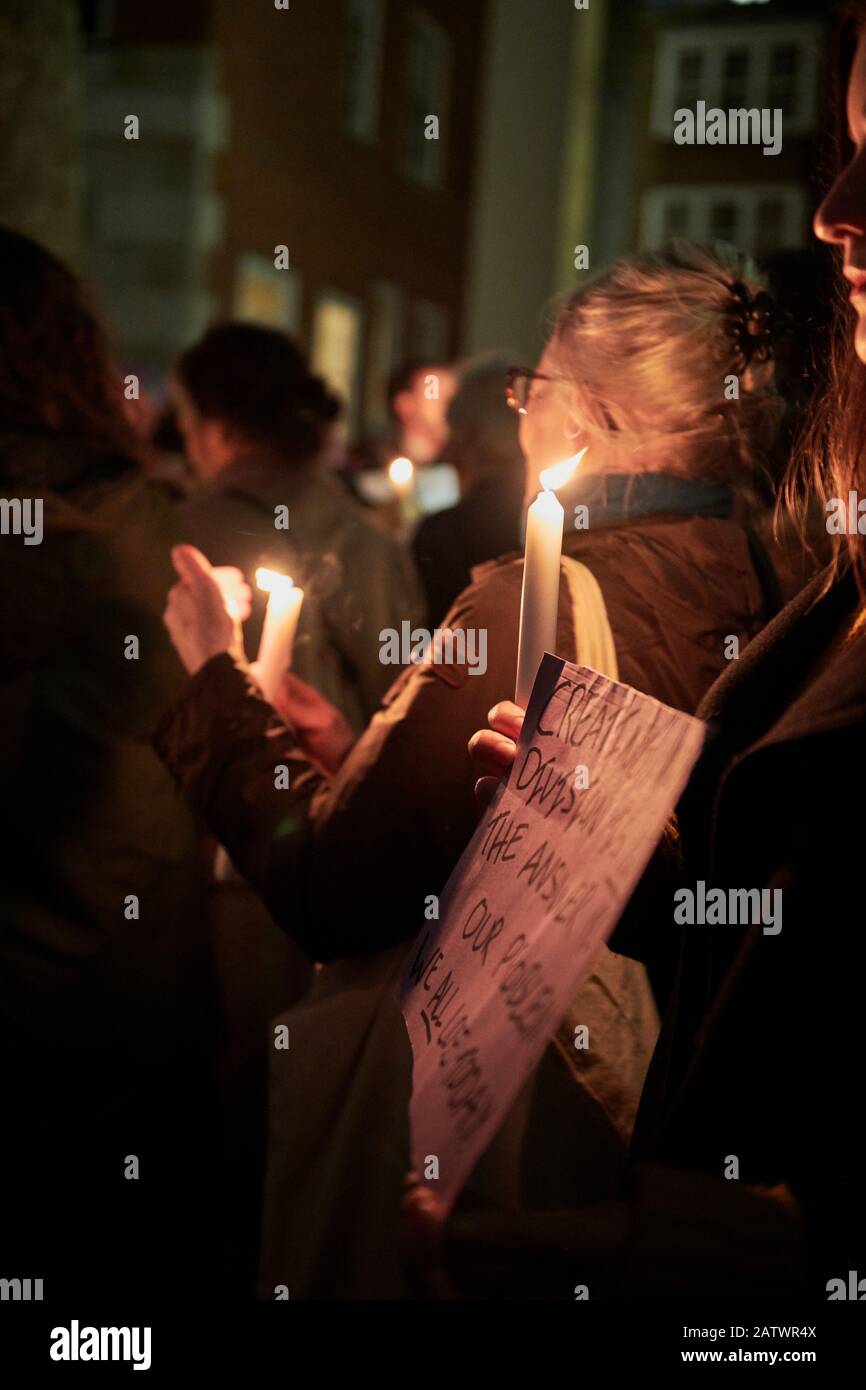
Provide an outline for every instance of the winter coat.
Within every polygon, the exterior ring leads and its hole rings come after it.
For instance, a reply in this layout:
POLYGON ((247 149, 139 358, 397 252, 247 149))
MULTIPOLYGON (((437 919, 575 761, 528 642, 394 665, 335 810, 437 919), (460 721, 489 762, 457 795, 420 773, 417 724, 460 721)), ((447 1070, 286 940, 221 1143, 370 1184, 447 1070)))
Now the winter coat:
POLYGON ((713 686, 698 712, 708 725, 708 740, 676 813, 682 854, 659 849, 611 938, 611 947, 648 961, 673 923, 676 894, 687 888, 781 892, 781 909, 745 925, 682 924, 678 978, 645 1085, 621 1195, 614 1201, 546 1214, 518 1214, 491 1228, 469 1214, 452 1218, 445 1246, 456 1286, 478 1297, 571 1297, 575 1283, 585 1284, 592 1298, 822 1299, 866 1268, 866 1223, 863 1197, 864 1131, 859 1110, 864 959, 860 876, 864 820, 856 790, 866 754, 866 633, 862 604, 850 573, 825 590, 823 574, 810 583, 713 686))
MULTIPOLYGON (((3 1231, 11 1248, 11 1218, 20 1218, 29 1259, 46 1257, 46 1276, 70 1260, 76 1288, 88 1287, 85 1266, 107 1287, 105 1240, 118 1235, 126 1221, 143 1279, 148 1266, 148 1243, 171 1217, 169 1192, 180 1180, 167 1161, 173 1149, 184 1164, 181 1109, 189 1116, 208 1092, 207 1062, 214 1044, 215 1018, 204 882, 193 815, 152 749, 148 731, 186 679, 160 621, 172 573, 170 511, 163 497, 127 460, 98 458, 55 436, 15 436, 0 439, 0 495, 44 502, 44 538, 32 546, 13 534, 0 536, 0 778, 4 811, 0 874, 0 1031, 3 1040, 7 1176, 3 1231), (135 1182, 122 1182, 124 1154, 137 1154, 145 1174, 137 1202, 135 1182)), ((118 1252, 131 1279, 132 1255, 118 1252)))
MULTIPOLYGON (((214 658, 197 674, 157 732, 157 748, 191 800, 281 921, 315 960, 327 960, 376 951, 412 936, 424 893, 439 891, 468 841, 478 820, 467 741, 486 721, 492 703, 513 696, 523 559, 507 557, 476 570, 474 584, 459 597, 443 625, 487 633, 486 670, 472 674, 470 666, 437 662, 409 666, 395 679, 380 709, 331 782, 313 769, 295 749, 292 737, 228 655, 214 658), (278 761, 289 765, 291 795, 274 787, 273 766, 278 761), (355 910, 346 913, 344 893, 350 883, 355 910), (286 824, 287 799, 302 812, 286 824), (369 866, 388 864, 388 873, 372 877, 369 866)), ((588 566, 600 582, 616 644, 620 680, 690 713, 726 665, 726 637, 736 635, 742 648, 769 614, 751 559, 747 539, 736 522, 714 518, 650 516, 635 522, 566 535, 565 549, 588 566)), ((576 655, 574 622, 565 575, 560 584, 557 654, 573 661, 576 655)))

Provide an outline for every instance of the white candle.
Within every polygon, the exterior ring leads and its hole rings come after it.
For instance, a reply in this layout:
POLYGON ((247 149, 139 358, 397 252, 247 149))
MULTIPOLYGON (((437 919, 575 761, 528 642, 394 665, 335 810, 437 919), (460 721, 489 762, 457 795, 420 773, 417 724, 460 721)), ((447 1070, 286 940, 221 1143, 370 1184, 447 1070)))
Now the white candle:
POLYGON ((417 481, 415 467, 409 458, 401 456, 394 459, 389 466, 388 474, 392 489, 399 504, 399 509, 403 524, 408 527, 415 521, 418 515, 417 481))
POLYGON ((260 568, 256 571, 257 586, 269 594, 267 607, 255 666, 257 678, 266 698, 272 700, 284 674, 291 664, 292 649, 303 598, 303 590, 294 584, 290 578, 270 569, 260 568))
POLYGON ((586 450, 582 451, 571 458, 541 473, 542 490, 527 511, 515 698, 516 705, 526 709, 538 669, 545 652, 555 653, 564 511, 552 488, 563 486, 586 450))

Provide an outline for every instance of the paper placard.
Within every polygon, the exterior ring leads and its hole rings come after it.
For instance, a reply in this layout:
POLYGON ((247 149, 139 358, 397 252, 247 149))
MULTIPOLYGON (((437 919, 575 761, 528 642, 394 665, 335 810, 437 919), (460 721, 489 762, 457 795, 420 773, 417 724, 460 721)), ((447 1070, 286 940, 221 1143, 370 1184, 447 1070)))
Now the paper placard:
POLYGON ((414 1166, 423 1174, 430 1156, 438 1159, 437 1194, 449 1208, 536 1063, 618 920, 661 835, 702 747, 705 724, 592 670, 546 654, 540 666, 509 781, 498 792, 440 896, 440 918, 420 934, 408 957, 400 998, 413 1050, 412 1147, 414 1166))

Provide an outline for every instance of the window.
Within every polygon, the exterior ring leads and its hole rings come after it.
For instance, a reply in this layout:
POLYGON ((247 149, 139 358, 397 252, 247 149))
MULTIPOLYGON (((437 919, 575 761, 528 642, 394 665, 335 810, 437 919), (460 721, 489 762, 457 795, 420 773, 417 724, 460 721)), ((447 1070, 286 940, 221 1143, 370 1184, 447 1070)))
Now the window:
POLYGON ((372 284, 370 298, 370 318, 365 379, 364 406, 365 425, 372 428, 383 428, 387 421, 387 385, 390 374, 401 359, 405 316, 405 296, 400 286, 383 281, 372 284))
POLYGON ((809 244, 809 193, 804 185, 779 182, 770 192, 765 184, 677 184, 657 186, 645 194, 641 210, 640 245, 645 248, 658 247, 673 235, 683 235, 698 241, 718 239, 731 241, 753 254, 786 248, 796 248, 809 244))
POLYGON ((670 201, 665 206, 663 212, 664 238, 667 239, 679 236, 687 236, 689 229, 689 208, 685 202, 670 201))
POLYGON ((773 109, 781 108, 787 117, 794 117, 797 113, 800 90, 801 52, 795 45, 788 44, 781 46, 774 46, 771 52, 769 70, 767 105, 773 109))
POLYGON ((277 328, 290 333, 296 333, 300 326, 301 294, 301 281, 296 271, 277 269, 267 257, 254 253, 247 253, 240 257, 236 265, 233 301, 233 313, 236 318, 277 328))
POLYGON ((323 377, 328 385, 344 401, 346 408, 345 414, 337 423, 337 432, 344 438, 352 433, 357 419, 362 316, 360 307, 356 301, 335 291, 322 294, 317 302, 313 320, 311 362, 314 371, 323 377))
POLYGON ((711 204, 709 232, 710 236, 713 240, 737 241, 738 215, 737 206, 732 202, 726 201, 711 204))
POLYGON ((365 141, 375 140, 378 127, 380 99, 385 6, 385 0, 347 0, 347 60, 344 93, 344 118, 346 127, 355 138, 365 141))
POLYGON ((785 206, 781 200, 768 198, 760 200, 757 211, 755 251, 761 255, 771 252, 782 244, 785 206))
POLYGON ((693 106, 701 95, 704 76, 704 55, 700 49, 682 49, 677 55, 676 94, 676 108, 693 106))
POLYGON ((818 64, 824 42, 822 26, 803 20, 773 25, 765 24, 663 30, 659 35, 655 52, 651 130, 657 138, 673 142, 675 110, 694 109, 698 101, 705 101, 708 109, 782 109, 784 135, 803 135, 813 130, 816 122, 819 78, 818 64))
POLYGON ((723 53, 722 68, 722 85, 719 105, 724 109, 733 108, 740 108, 748 104, 748 87, 749 57, 747 49, 728 49, 723 53))
POLYGON ((408 15, 406 43, 406 90, 403 159, 404 171, 415 181, 431 186, 439 186, 444 182, 451 62, 451 47, 448 33, 421 11, 413 11, 408 15))

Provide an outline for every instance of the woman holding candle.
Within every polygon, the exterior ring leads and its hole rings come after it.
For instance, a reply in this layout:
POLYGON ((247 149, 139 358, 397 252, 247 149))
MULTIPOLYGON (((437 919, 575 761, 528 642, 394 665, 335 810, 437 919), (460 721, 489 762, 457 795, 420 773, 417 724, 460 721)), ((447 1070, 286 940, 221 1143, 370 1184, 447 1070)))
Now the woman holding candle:
MULTIPOLYGON (((527 502, 537 498, 542 471, 583 453, 558 495, 564 510, 563 554, 580 560, 600 585, 614 639, 619 678, 689 713, 732 657, 732 641, 741 651, 770 615, 776 601, 772 573, 755 539, 735 515, 738 498, 761 463, 778 410, 768 338, 753 301, 762 289, 736 253, 680 245, 662 254, 617 263, 601 280, 565 301, 538 369, 512 372, 508 390, 527 462, 527 502), (740 399, 725 401, 724 381, 732 373, 739 376, 740 399)), ((384 938, 412 935, 401 910, 420 881, 443 883, 472 831, 476 811, 465 781, 470 770, 461 735, 473 733, 472 719, 515 686, 523 564, 517 555, 481 567, 446 619, 451 627, 484 628, 489 634, 487 672, 470 678, 467 669, 427 664, 401 673, 334 785, 319 788, 315 816, 322 832, 360 867, 381 844, 384 830, 397 837, 402 872, 380 889, 384 938), (421 758, 436 774, 422 788, 407 770, 421 758)), ((234 701, 263 729, 269 712, 246 703, 244 672, 226 664, 227 632, 183 650, 192 633, 172 633, 189 670, 200 673, 184 704, 205 727, 217 721, 194 769, 185 765, 183 725, 165 726, 162 750, 198 802, 197 775, 233 756, 228 727, 236 724, 234 701)), ((314 957, 343 955, 364 944, 325 891, 308 925, 297 923, 314 957)), ((575 613, 566 574, 560 574, 555 650, 572 659, 577 653, 575 613)), ((293 684, 282 691, 282 709, 291 718, 293 684)), ((297 854, 290 836, 278 849, 291 863, 297 854)), ((307 830, 298 826, 297 856, 305 858, 307 830)))
POLYGON ((388 685, 388 672, 377 660, 379 630, 420 615, 421 600, 411 561, 401 545, 377 526, 325 467, 329 431, 341 408, 294 342, 282 332, 252 324, 228 323, 213 327, 177 360, 171 388, 188 456, 200 483, 194 495, 179 508, 183 536, 216 564, 241 568, 253 593, 253 612, 243 635, 251 658, 259 647, 270 591, 271 629, 266 635, 268 689, 283 671, 273 666, 274 617, 282 602, 282 586, 266 591, 254 579, 260 568, 294 580, 295 593, 286 595, 289 616, 297 619, 291 645, 294 670, 328 697, 357 731, 364 727, 388 685))
MULTIPOLYGON (((479 1213, 438 1228, 429 1192, 409 1196, 410 1219, 436 1241, 455 1293, 476 1297, 570 1297, 562 1280, 588 1282, 593 1297, 662 1298, 848 1299, 866 1264, 866 1204, 863 1197, 864 1133, 857 1097, 862 1087, 863 908, 859 866, 864 845, 860 775, 866 751, 866 540, 856 524, 834 538, 833 560, 761 634, 745 657, 714 684, 698 711, 713 730, 677 812, 681 855, 664 846, 632 899, 611 944, 648 960, 657 941, 659 921, 671 918, 672 893, 699 875, 717 886, 777 887, 784 896, 784 927, 772 943, 758 924, 741 930, 682 927, 680 972, 638 1114, 631 1164, 617 1202, 549 1214, 479 1213), (738 1155, 737 1181, 723 1168, 724 1156, 738 1155)), ((849 90, 840 122, 841 171, 814 217, 816 235, 839 249, 840 293, 828 392, 815 406, 810 427, 787 478, 787 496, 802 514, 814 500, 829 514, 836 503, 866 490, 866 2, 847 4, 840 55, 849 90)), ((491 711, 492 727, 473 738, 477 773, 496 779, 512 765, 524 712, 508 702, 491 711)))
MULTIPOLYGON (((527 496, 536 497, 541 471, 587 447, 566 512, 571 523, 577 505, 589 506, 589 527, 564 529, 564 554, 580 559, 601 584, 622 679, 689 711, 726 664, 725 639, 734 634, 744 645, 769 614, 773 600, 756 573, 748 536, 733 516, 734 493, 759 463, 777 408, 765 342, 745 359, 752 325, 750 304, 731 287, 744 277, 756 295, 760 288, 742 261, 682 246, 658 257, 619 264, 595 286, 572 297, 562 309, 538 373, 513 374, 510 389, 527 456, 527 496), (724 376, 740 373, 742 416, 724 405, 724 376), (596 363, 590 391, 582 363, 596 363), (638 380, 644 397, 639 411, 633 399, 638 380)), ((276 917, 315 959, 369 955, 415 937, 427 895, 438 892, 472 833, 476 817, 466 743, 495 700, 515 688, 523 564, 517 555, 483 567, 447 616, 450 627, 485 628, 489 635, 487 673, 431 664, 405 670, 354 747, 335 718, 331 761, 322 734, 328 708, 294 678, 275 697, 282 723, 228 651, 231 623, 191 650, 188 631, 174 638, 195 680, 158 735, 158 747, 180 782, 276 917), (318 709, 317 757, 306 756, 313 709, 318 709), (275 764, 289 768, 290 790, 274 789, 275 764)), ((603 961, 594 988, 628 1005, 633 1030, 603 1047, 592 1085, 550 1058, 552 1087, 565 1083, 583 1115, 581 1153, 562 1144, 557 1156, 561 1189, 597 1193, 613 1182, 656 1031, 652 1003, 639 974, 613 956, 603 961)), ((305 1213, 322 1210, 311 1173, 309 1190, 299 1183, 292 1235, 298 1289, 373 1288, 379 1273, 344 1241, 342 1266, 313 1274, 303 1264, 305 1213)), ((565 575, 560 578, 555 650, 571 660, 579 652, 580 624, 565 575)), ((393 1164, 368 1175, 377 1192, 394 1180, 383 1202, 393 1235, 399 1219, 400 1143, 395 1138, 393 1164)), ((405 1037, 398 1015, 388 1036, 397 1056, 405 1037)), ((394 1288, 393 1246, 382 1236, 391 1261, 379 1287, 394 1288)), ((346 1155, 347 1192, 362 1181, 346 1155)), ((517 1179, 500 1164, 497 1182, 514 1185, 517 1179)))

